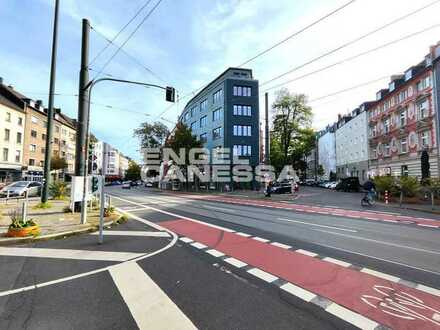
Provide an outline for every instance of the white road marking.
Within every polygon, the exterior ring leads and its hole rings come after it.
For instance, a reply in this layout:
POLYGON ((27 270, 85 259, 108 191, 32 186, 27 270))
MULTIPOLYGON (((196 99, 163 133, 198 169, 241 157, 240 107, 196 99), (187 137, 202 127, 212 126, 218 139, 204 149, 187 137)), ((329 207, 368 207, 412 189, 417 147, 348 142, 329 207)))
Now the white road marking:
POLYGON ((180 237, 179 240, 183 241, 185 243, 189 243, 193 242, 193 240, 187 237, 180 237))
POLYGON ((377 271, 367 268, 362 268, 360 271, 377 277, 385 279, 396 283, 400 281, 400 278, 398 277, 387 274, 377 271))
POLYGON ((221 257, 225 255, 221 252, 214 249, 209 249, 211 250, 206 250, 205 252, 215 257, 221 257))
MULTIPOLYGON (((152 237, 170 237, 169 233, 161 231, 156 232, 140 231, 122 231, 104 230, 103 232, 104 236, 131 236, 152 237)), ((99 232, 94 232, 90 234, 93 235, 99 235, 99 232)))
POLYGON ((203 244, 198 242, 195 242, 191 244, 192 246, 198 249, 203 249, 207 248, 207 246, 203 244))
POLYGON ((308 256, 315 257, 319 254, 316 254, 316 253, 301 249, 298 249, 294 251, 308 256))
POLYGON ((270 283, 278 279, 278 277, 274 276, 273 275, 266 272, 257 268, 253 268, 247 271, 247 272, 269 283, 270 283))
POLYGON ((351 229, 347 229, 338 227, 323 225, 307 222, 282 218, 278 218, 278 220, 284 221, 292 223, 296 223, 303 224, 305 225, 318 227, 325 228, 335 229, 343 231, 352 232, 358 232, 357 230, 351 229))
POLYGON ((197 329, 194 325, 174 303, 161 289, 141 268, 136 262, 129 262, 114 266, 110 270, 110 274, 133 317, 140 329, 197 329))
POLYGON ((239 232, 238 232, 235 234, 245 237, 250 237, 253 236, 245 233, 239 232))
POLYGON ((291 247, 291 246, 284 244, 276 242, 273 242, 269 244, 285 249, 290 249, 291 247))
POLYGON ((231 257, 230 258, 224 259, 224 261, 238 268, 243 268, 241 267, 247 266, 247 264, 241 261, 231 257))
POLYGON ((322 260, 336 264, 343 267, 347 267, 351 266, 351 263, 345 262, 341 260, 335 259, 330 257, 326 257, 322 259, 322 260))
POLYGON ((431 225, 425 224, 416 224, 419 226, 431 228, 439 228, 440 226, 431 225))
POLYGON ((440 290, 430 287, 424 285, 418 284, 416 287, 416 289, 423 291, 430 294, 435 295, 439 297, 440 297, 440 290))
POLYGON ((287 283, 279 287, 283 290, 288 292, 293 295, 298 297, 303 300, 307 302, 309 302, 314 299, 317 295, 309 291, 303 289, 291 283, 287 283))
POLYGON ((335 303, 331 303, 325 310, 330 313, 364 330, 373 330, 380 325, 374 321, 367 318, 344 307, 335 303))
POLYGON ((252 237, 252 239, 262 242, 266 243, 270 241, 269 240, 259 237, 252 237))
POLYGON ((5 256, 18 256, 25 257, 48 258, 73 259, 80 260, 90 260, 113 261, 126 261, 143 255, 142 253, 120 252, 98 251, 83 250, 61 249, 37 248, 28 248, 6 247, 0 247, 0 255, 5 256))
POLYGON ((356 239, 361 240, 368 241, 385 245, 408 249, 432 254, 440 255, 440 251, 433 251, 420 248, 410 247, 411 246, 400 245, 395 243, 391 243, 373 239, 366 238, 358 236, 356 236, 340 233, 332 232, 324 230, 315 229, 313 230, 340 236, 356 239))

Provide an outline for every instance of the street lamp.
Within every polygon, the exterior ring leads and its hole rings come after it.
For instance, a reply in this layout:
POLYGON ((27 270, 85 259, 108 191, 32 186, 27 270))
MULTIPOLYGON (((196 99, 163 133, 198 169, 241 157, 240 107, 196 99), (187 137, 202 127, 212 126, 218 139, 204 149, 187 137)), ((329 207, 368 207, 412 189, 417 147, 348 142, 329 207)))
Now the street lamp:
MULTIPOLYGON (((90 81, 84 88, 84 90, 89 89, 87 112, 86 135, 85 148, 87 149, 88 145, 89 138, 90 110, 91 103, 92 93, 93 88, 97 83, 105 81, 110 81, 129 84, 139 85, 141 86, 158 88, 166 91, 166 101, 171 102, 175 102, 175 89, 169 86, 165 87, 153 84, 146 83, 106 77, 90 81)), ((86 220, 87 204, 86 198, 87 170, 87 162, 84 162, 84 172, 83 189, 81 207, 81 223, 85 224, 86 220)), ((102 230, 103 232, 104 190, 104 180, 102 180, 101 185, 101 192, 100 201, 101 205, 100 212, 99 235, 99 243, 103 243, 102 230)), ((102 161, 102 171, 104 168, 104 160, 105 158, 103 154, 102 161)), ((86 155, 87 154, 87 150, 85 150, 86 155)))

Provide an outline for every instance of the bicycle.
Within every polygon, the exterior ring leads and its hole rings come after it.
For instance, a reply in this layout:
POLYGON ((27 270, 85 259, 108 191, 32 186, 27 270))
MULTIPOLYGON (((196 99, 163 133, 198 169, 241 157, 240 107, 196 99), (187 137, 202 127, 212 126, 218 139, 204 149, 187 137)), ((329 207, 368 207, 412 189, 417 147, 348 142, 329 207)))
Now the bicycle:
POLYGON ((376 194, 374 190, 370 190, 372 191, 366 191, 365 195, 361 200, 361 205, 364 206, 372 206, 375 204, 375 200, 374 198, 376 194))

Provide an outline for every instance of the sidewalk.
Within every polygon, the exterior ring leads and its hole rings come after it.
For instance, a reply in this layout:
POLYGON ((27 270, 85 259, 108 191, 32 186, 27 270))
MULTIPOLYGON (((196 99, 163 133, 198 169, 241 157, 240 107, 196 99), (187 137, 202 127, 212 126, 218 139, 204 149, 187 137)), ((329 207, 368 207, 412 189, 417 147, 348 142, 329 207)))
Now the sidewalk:
MULTIPOLYGON (((69 201, 51 200, 50 203, 53 207, 46 209, 36 209, 35 205, 39 203, 39 199, 29 200, 27 215, 28 219, 33 219, 40 227, 41 232, 39 236, 35 237, 12 238, 4 236, 8 229, 10 223, 9 212, 18 208, 21 212, 22 201, 9 201, 7 204, 3 202, 0 206, 0 245, 7 245, 45 239, 61 237, 67 236, 84 232, 96 230, 99 223, 99 209, 88 210, 87 220, 87 224, 80 224, 80 213, 64 212, 64 208, 69 205, 69 201)), ((104 219, 104 223, 108 225, 115 222, 119 219, 120 215, 115 213, 109 217, 104 219)))

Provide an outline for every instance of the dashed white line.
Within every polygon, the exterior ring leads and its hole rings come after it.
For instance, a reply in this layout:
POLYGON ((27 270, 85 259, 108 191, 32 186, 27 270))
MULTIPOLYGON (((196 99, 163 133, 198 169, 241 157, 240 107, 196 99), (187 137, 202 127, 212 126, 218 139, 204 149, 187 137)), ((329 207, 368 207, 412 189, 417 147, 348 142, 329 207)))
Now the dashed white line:
POLYGON ((224 261, 238 268, 243 268, 241 267, 247 266, 247 264, 241 261, 231 257, 224 259, 224 261))
POLYGON ((319 254, 317 254, 313 252, 301 249, 298 249, 294 251, 308 256, 315 257, 318 255, 319 254))
POLYGON ((329 257, 326 257, 322 259, 322 260, 336 264, 343 267, 347 267, 351 266, 351 263, 350 263, 340 260, 329 257))
POLYGON ((344 307, 335 303, 331 303, 325 310, 330 313, 346 321, 347 321, 363 330, 373 330, 380 325, 374 321, 367 318, 344 307))
POLYGON ((279 278, 262 270, 257 268, 253 268, 247 271, 247 272, 269 283, 273 282, 279 278))
POLYGON ((363 268, 362 267, 361 272, 365 273, 381 278, 391 281, 396 283, 400 281, 400 278, 398 277, 387 274, 377 271, 367 268, 363 268))
POLYGON ((270 241, 269 240, 259 237, 252 237, 252 239, 262 242, 266 243, 270 241))
POLYGON ((418 284, 416 287, 416 289, 426 292, 430 294, 436 295, 436 296, 440 297, 440 290, 430 287, 424 285, 418 284))
POLYGON ((250 237, 253 236, 242 232, 238 232, 235 234, 245 237, 250 237))
POLYGON ((296 220, 287 219, 283 218, 278 218, 278 220, 283 221, 285 221, 291 223, 297 223, 305 225, 319 227, 323 228, 327 228, 339 230, 349 232, 353 232, 353 233, 357 232, 357 230, 351 229, 342 228, 333 226, 330 226, 313 223, 300 221, 296 220))
POLYGON ((439 226, 424 224, 416 224, 419 226, 433 228, 439 228, 439 226))
POLYGON ((209 249, 211 250, 206 250, 205 252, 215 257, 221 257, 225 255, 221 252, 214 249, 209 249))
POLYGON ((291 283, 287 283, 279 287, 283 290, 293 295, 298 297, 303 300, 307 302, 309 302, 314 299, 317 295, 311 292, 301 288, 291 283))
POLYGON ((291 247, 292 246, 276 242, 273 242, 269 244, 285 249, 290 249, 291 247))
POLYGON ((178 239, 186 243, 190 243, 194 241, 193 240, 187 237, 181 237, 178 239))
POLYGON ((207 246, 203 244, 198 242, 193 242, 195 243, 191 243, 192 246, 198 249, 203 249, 207 248, 207 246))

